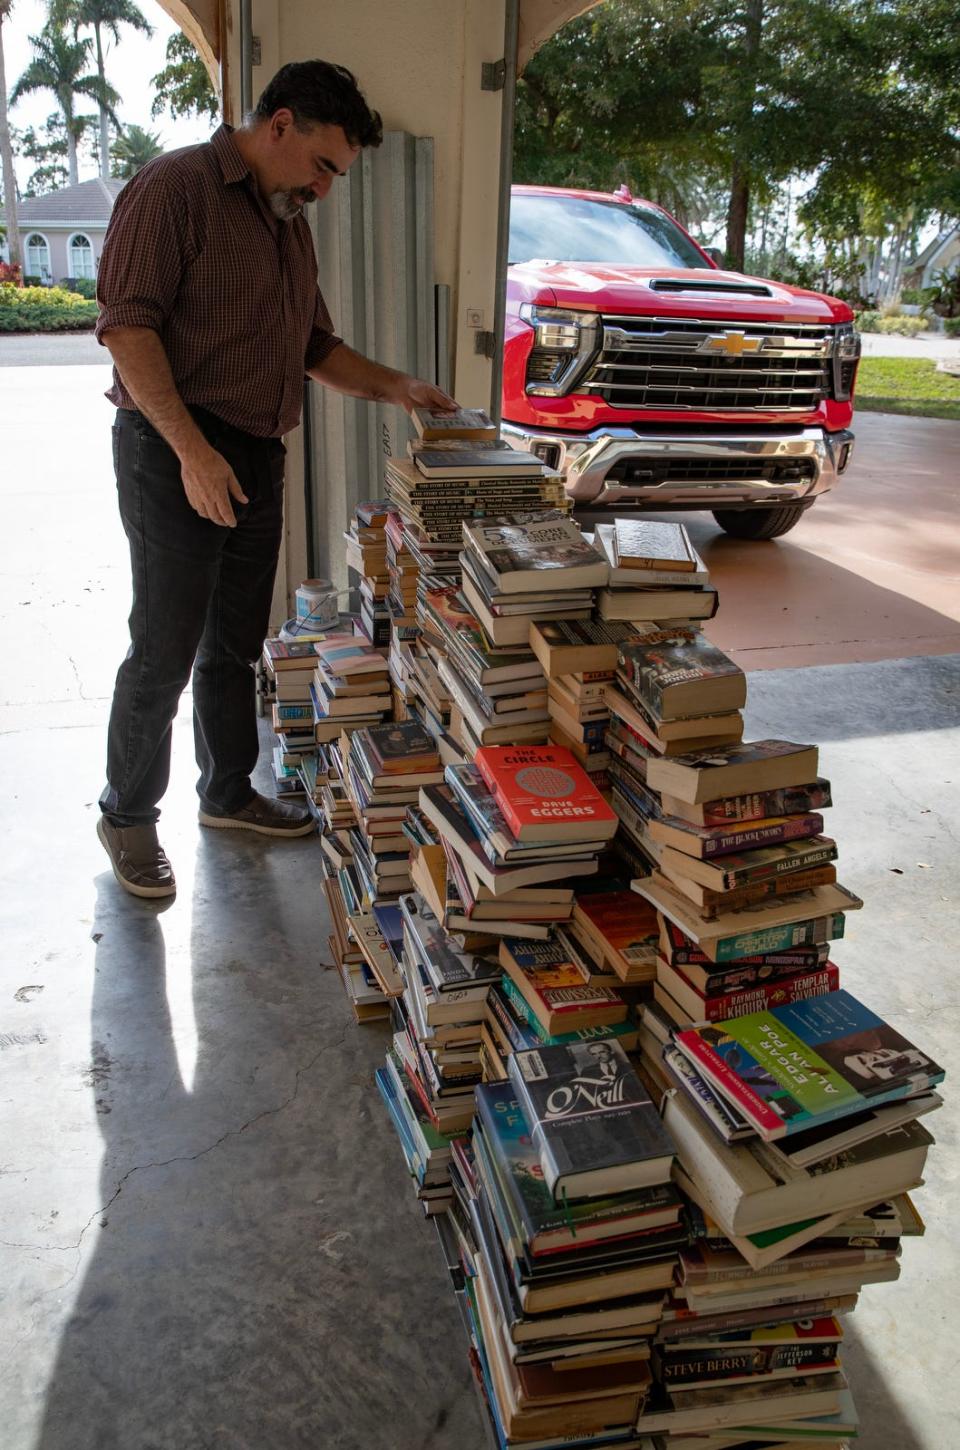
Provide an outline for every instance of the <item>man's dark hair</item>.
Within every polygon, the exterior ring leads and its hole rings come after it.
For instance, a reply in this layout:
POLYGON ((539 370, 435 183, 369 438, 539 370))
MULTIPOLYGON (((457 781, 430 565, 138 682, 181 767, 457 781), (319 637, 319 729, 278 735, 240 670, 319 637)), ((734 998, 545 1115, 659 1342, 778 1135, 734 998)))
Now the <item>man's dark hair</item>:
POLYGON ((320 60, 287 63, 277 72, 261 94, 253 114, 256 121, 269 120, 279 109, 288 108, 293 114, 298 129, 304 130, 315 124, 340 125, 350 145, 359 147, 380 146, 383 134, 380 114, 369 108, 353 74, 344 67, 320 60))

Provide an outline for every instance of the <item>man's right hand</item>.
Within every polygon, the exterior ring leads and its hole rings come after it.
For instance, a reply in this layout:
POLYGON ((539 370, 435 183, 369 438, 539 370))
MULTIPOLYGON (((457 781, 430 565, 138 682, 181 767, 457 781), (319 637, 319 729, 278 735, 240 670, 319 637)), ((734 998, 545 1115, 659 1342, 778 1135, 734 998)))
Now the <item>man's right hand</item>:
POLYGON ((204 446, 181 457, 181 472, 184 489, 190 506, 201 516, 220 526, 235 527, 236 519, 230 499, 243 503, 249 502, 230 465, 220 453, 204 441, 204 446))

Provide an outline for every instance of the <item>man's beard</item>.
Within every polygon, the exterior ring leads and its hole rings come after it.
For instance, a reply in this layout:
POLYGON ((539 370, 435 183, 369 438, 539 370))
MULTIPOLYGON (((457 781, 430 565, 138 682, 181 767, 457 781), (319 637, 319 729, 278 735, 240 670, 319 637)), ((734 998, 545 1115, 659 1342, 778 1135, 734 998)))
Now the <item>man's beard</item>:
POLYGON ((300 214, 304 205, 308 205, 316 200, 315 195, 311 189, 295 189, 291 190, 279 190, 272 193, 269 198, 270 209, 280 221, 290 221, 300 214))

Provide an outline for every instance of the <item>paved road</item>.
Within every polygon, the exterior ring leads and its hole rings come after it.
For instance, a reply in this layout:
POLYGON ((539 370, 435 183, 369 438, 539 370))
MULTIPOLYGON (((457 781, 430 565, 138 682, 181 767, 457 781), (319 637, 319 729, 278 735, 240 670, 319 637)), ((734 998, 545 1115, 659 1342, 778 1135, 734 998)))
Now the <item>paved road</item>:
POLYGON ((92 364, 102 365, 110 360, 105 351, 90 332, 75 334, 33 334, 0 336, 0 367, 53 366, 92 364))
MULTIPOLYGON (((707 562, 721 595, 721 610, 709 630, 716 642, 750 670, 903 658, 960 651, 960 534, 955 460, 960 453, 960 423, 864 413, 856 417, 857 448, 848 474, 782 539, 760 543, 733 540, 719 531, 709 512, 681 515, 707 562)), ((125 555, 116 520, 109 446, 110 406, 101 395, 109 383, 108 354, 89 337, 0 338, 0 362, 9 361, 15 349, 45 365, 12 367, 3 384, 10 418, 8 451, 21 460, 12 477, 33 476, 37 438, 42 438, 51 395, 59 395, 65 418, 69 412, 69 452, 53 441, 68 497, 76 504, 80 479, 84 480, 83 505, 69 536, 35 534, 18 557, 31 579, 60 568, 70 580, 77 567, 96 573, 93 558, 113 572, 125 555), (96 548, 79 547, 115 535, 109 563, 96 548), (79 540, 75 529, 90 530, 90 539, 79 540)), ((104 649, 103 631, 115 630, 126 610, 118 605, 105 613, 98 630, 84 629, 75 646, 99 680, 91 695, 107 695, 122 642, 118 633, 113 649, 104 649)), ((103 580, 86 577, 64 596, 76 600, 85 589, 101 602, 103 580)), ((34 591, 11 583, 11 604, 30 597, 34 591)), ((33 607, 16 624, 26 628, 37 614, 33 607)), ((87 624, 92 600, 85 596, 87 624)))

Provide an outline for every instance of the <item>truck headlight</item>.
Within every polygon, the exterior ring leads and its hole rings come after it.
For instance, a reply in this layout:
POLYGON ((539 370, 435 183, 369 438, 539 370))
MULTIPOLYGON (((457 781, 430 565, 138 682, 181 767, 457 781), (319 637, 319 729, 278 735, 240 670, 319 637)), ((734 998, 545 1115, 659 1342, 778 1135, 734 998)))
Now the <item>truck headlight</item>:
POLYGON ((835 330, 834 335, 832 366, 832 395, 835 401, 849 401, 853 392, 861 350, 861 338, 852 323, 839 325, 835 330))
POLYGON ((526 393, 544 396, 560 396, 570 392, 586 370, 599 348, 601 331, 599 315, 539 306, 535 304, 523 303, 519 315, 535 332, 534 344, 527 363, 526 393))

